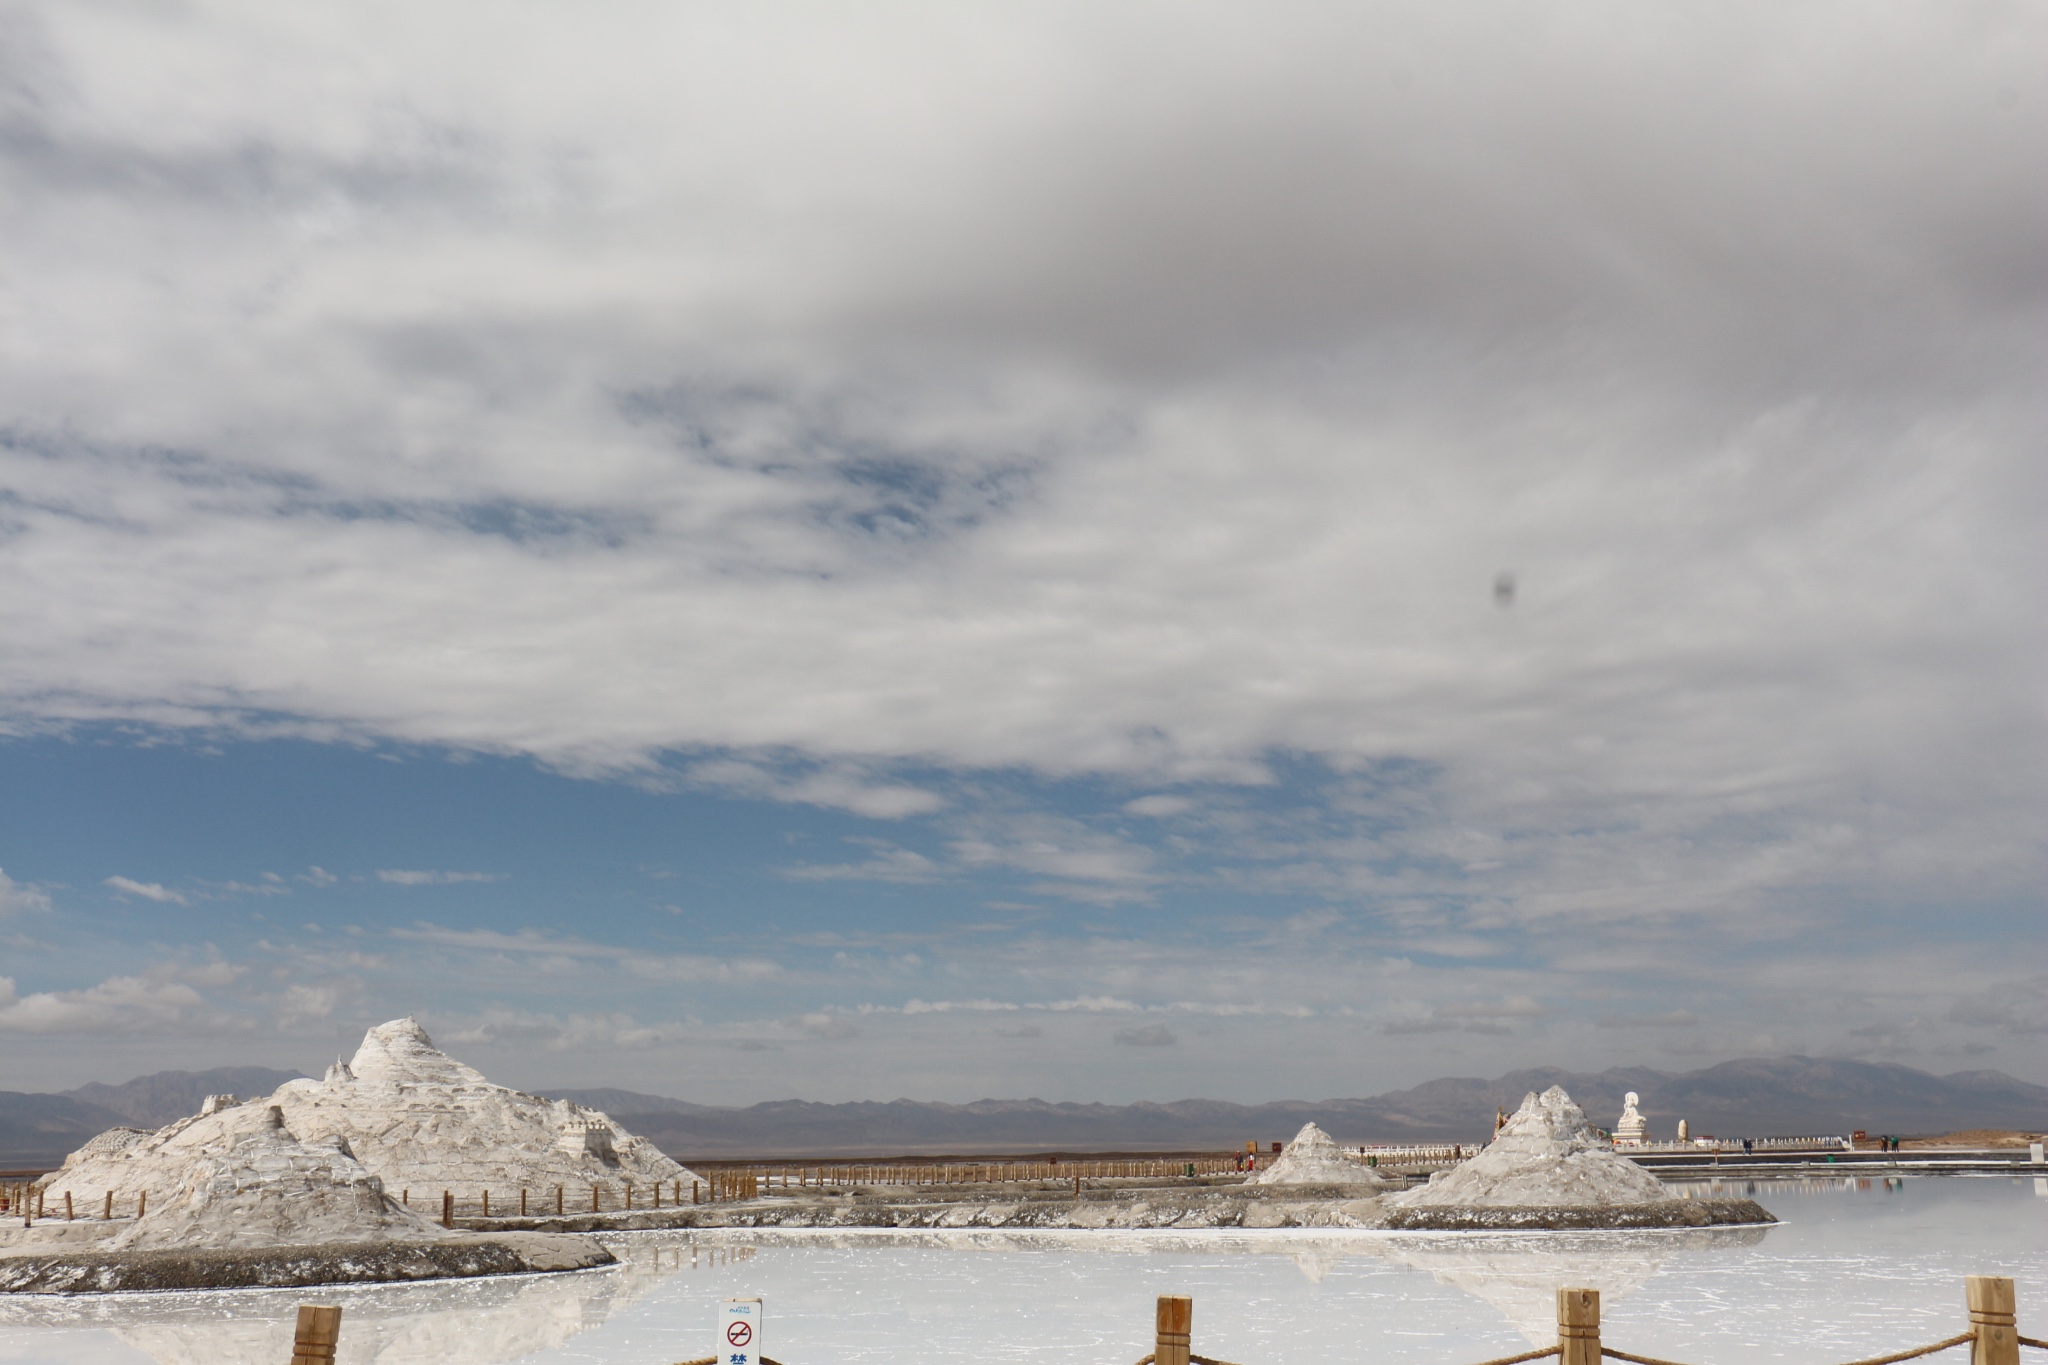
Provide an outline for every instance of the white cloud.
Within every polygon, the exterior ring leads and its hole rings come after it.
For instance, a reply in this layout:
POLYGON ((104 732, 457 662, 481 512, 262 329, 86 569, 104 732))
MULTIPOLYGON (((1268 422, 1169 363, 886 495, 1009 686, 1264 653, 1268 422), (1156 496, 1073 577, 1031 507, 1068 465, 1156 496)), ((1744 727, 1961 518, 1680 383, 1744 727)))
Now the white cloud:
POLYGON ((189 903, 185 896, 158 883, 147 883, 116 875, 105 879, 103 883, 121 894, 139 897, 160 903, 184 905, 189 903))
POLYGON ((430 870, 379 869, 376 873, 378 880, 388 883, 409 886, 462 884, 471 883, 490 883, 504 879, 500 875, 477 872, 461 872, 430 870))
POLYGON ((117 975, 83 990, 38 992, 19 996, 14 979, 0 977, 0 1032, 30 1034, 129 1034, 171 1027, 189 1028, 209 1013, 201 996, 191 985, 172 979, 117 975))
MULTIPOLYGON (((1696 1012, 1703 1039, 1805 1036, 1715 1018, 1739 972, 1716 947, 1833 932, 1845 906, 1941 905, 1949 918, 2039 901, 2043 752, 2038 564, 2042 262, 2040 13, 1735 3, 1658 15, 1625 0, 1573 0, 1476 26, 1447 9, 1018 7, 971 17, 687 7, 645 12, 411 6, 98 9, 29 0, 11 19, 0 248, 16 266, 0 331, 1 722, 26 728, 92 720, 528 755, 565 769, 932 825, 943 856, 901 848, 791 870, 799 880, 1001 879, 1124 917, 1182 885, 1327 902, 1388 932, 1302 956, 1272 932, 1208 959, 1155 944, 1055 942, 1025 994, 1275 1004, 1279 969, 1334 1000, 1343 964, 1422 959, 1411 1012, 1372 1021, 1457 1035, 1540 1016, 1437 1009, 1557 989, 1526 968, 1569 937, 1608 1018, 1696 1012), (1101 795, 1099 820, 1022 810, 1048 777, 1101 795), (1619 999, 1645 973, 1699 995, 1619 999)), ((512 935, 439 948, 701 981, 773 968, 512 935)), ((2032 1028, 2038 1012, 1978 1023, 1926 1005, 1931 1029, 2032 1028)), ((186 892, 112 877, 119 894, 181 904, 186 892)), ((488 875, 385 869, 399 886, 488 875)), ((588 1015, 591 1039, 656 1027, 588 1015)))
POLYGON ((1154 818, 1165 818, 1185 813, 1195 808, 1196 804, 1192 798, 1174 795, 1157 794, 1131 800, 1125 804, 1124 809, 1133 814, 1154 818))
MULTIPOLYGON (((20 286, 0 339, 10 530, 0 695, 35 723, 100 717, 527 753, 574 770, 684 776, 717 789, 898 819, 954 800, 895 767, 1264 782, 1270 753, 1412 763, 1434 776, 1426 817, 1383 851, 1509 896, 1518 915, 1589 918, 1712 911, 1818 885, 2008 893, 2038 873, 2039 656, 2028 630, 2038 300, 2034 16, 1973 23, 1936 8, 1858 25, 1759 3, 1688 14, 1651 38, 1633 6, 1580 0, 1558 24, 1281 7, 1151 21, 1134 9, 992 13, 941 36, 919 17, 526 14, 451 28, 394 6, 362 30, 213 11, 21 11, 22 134, 4 167, 20 286), (1410 83, 1356 65, 1412 51, 1410 83), (1243 62, 1283 32, 1286 62, 1243 62)), ((1048 890, 1105 904, 1144 899, 1142 855, 1060 846, 1048 890)), ((1301 873, 1383 890, 1388 874, 1339 860, 1301 873)), ((1162 817, 1176 797, 1138 796, 1129 813, 1162 817)))
POLYGON ((652 952, 642 948, 602 944, 531 929, 509 934, 494 930, 455 930, 424 923, 391 931, 396 938, 443 948, 480 953, 516 955, 529 958, 611 962, 630 974, 655 980, 679 982, 759 982, 780 975, 783 969, 773 961, 739 954, 730 957, 652 952))
POLYGON ((48 894, 35 887, 18 883, 0 869, 0 919, 19 913, 47 912, 52 908, 48 894))
POLYGON ((877 819, 897 819, 934 812, 944 804, 941 797, 926 789, 890 781, 878 781, 856 769, 842 764, 791 776, 761 764, 731 758, 696 762, 686 772, 690 780, 699 785, 748 797, 836 808, 877 819))
POLYGON ((798 864, 784 869, 784 875, 796 880, 820 881, 835 880, 866 880, 912 884, 930 882, 940 878, 941 868, 922 854, 878 840, 852 838, 849 842, 866 846, 873 850, 872 856, 860 862, 832 864, 798 864))
POLYGON ((279 1025, 286 1028, 326 1020, 332 1016, 344 993, 341 987, 330 985, 309 985, 293 983, 286 988, 277 1004, 277 1016, 279 1025))

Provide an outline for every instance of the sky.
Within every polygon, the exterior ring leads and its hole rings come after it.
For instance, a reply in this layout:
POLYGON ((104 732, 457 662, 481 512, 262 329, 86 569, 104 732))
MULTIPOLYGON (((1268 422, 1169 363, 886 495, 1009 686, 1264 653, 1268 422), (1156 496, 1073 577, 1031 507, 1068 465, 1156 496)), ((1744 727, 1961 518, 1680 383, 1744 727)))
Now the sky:
POLYGON ((381 1020, 414 1013, 446 1048, 512 1085, 625 1087, 697 1100, 1324 1098, 1530 1065, 1692 1067, 1797 1052, 2048 1079, 2048 724, 2043 724, 2048 8, 2038 3, 1170 3, 558 5, 18 0, 0 17, 0 1089, 48 1089, 228 1063, 317 1069, 381 1020))

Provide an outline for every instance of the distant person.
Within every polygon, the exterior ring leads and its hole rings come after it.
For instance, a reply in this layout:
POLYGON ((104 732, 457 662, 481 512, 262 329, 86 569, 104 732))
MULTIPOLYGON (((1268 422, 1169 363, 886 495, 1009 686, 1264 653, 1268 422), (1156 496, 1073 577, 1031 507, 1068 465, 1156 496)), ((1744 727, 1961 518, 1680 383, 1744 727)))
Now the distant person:
POLYGON ((1745 1137, 1742 1141, 1742 1148, 1745 1156, 1749 1156, 1753 1154, 1753 1140, 1745 1137))

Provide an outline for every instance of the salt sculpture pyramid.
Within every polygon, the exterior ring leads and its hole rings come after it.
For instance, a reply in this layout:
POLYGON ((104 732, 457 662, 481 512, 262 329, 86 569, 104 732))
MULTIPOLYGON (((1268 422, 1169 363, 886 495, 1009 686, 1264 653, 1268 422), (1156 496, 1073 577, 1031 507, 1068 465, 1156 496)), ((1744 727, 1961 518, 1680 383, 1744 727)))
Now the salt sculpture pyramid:
POLYGON ((1270 1167, 1250 1177, 1245 1183, 1255 1185, 1276 1185, 1359 1186, 1380 1189, 1388 1183, 1375 1172, 1350 1156, 1314 1122, 1306 1124, 1270 1167))
POLYGON ((1386 1197, 1386 1206, 1402 1208, 1597 1208, 1660 1202, 1671 1197, 1655 1177, 1613 1151, 1562 1087, 1553 1087, 1540 1095, 1531 1093, 1481 1154, 1418 1188, 1386 1197))
POLYGON ((629 1184, 651 1202, 653 1187, 696 1178, 645 1140, 625 1132, 605 1114, 563 1100, 550 1100, 491 1083, 481 1073, 439 1051, 417 1021, 410 1017, 371 1027, 351 1061, 331 1067, 324 1079, 287 1081, 271 1098, 292 1130, 308 1141, 343 1140, 361 1164, 393 1190, 437 1201, 444 1189, 467 1201, 488 1190, 510 1207, 522 1187, 551 1204, 551 1190, 559 1184, 573 1200, 595 1185, 607 1189, 607 1206, 629 1184))

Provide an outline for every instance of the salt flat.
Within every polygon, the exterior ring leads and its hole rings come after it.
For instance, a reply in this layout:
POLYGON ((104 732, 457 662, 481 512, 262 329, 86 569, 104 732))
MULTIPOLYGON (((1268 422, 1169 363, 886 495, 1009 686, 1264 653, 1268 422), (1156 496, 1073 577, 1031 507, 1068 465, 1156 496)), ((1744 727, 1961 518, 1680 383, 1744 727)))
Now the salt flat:
POLYGON ((2018 1279, 2022 1331, 2048 1327, 2048 1183, 1999 1177, 1741 1184, 1785 1220, 1773 1228, 1631 1233, 1397 1235, 1347 1232, 1046 1233, 749 1232, 636 1234, 615 1240, 623 1266, 569 1275, 302 1292, 251 1291, 0 1303, 0 1362, 13 1365, 281 1365, 288 1356, 290 1308, 304 1297, 345 1304, 342 1365, 661 1364, 706 1354, 717 1299, 741 1293, 767 1297, 767 1352, 790 1365, 986 1359, 1127 1365, 1148 1350, 1152 1297, 1169 1291, 1195 1297, 1195 1350, 1250 1365, 1324 1365, 1344 1361, 1451 1365, 1523 1349, 1541 1331, 1549 1288, 1562 1281, 1603 1289, 1607 1341, 1623 1349, 1709 1365, 1762 1360, 1817 1365, 1933 1340, 1960 1330, 1963 1275, 1988 1272, 2018 1279))

